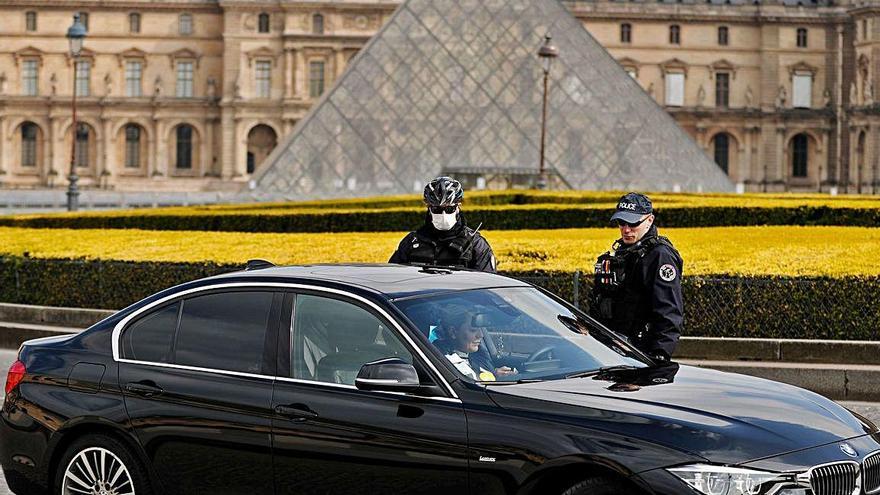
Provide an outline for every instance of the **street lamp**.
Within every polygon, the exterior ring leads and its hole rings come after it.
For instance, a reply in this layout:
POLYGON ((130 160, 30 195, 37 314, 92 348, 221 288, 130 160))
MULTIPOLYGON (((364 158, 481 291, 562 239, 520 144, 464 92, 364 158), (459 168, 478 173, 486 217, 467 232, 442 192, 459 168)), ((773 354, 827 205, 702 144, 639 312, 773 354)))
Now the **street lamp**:
POLYGON ((67 32, 67 37, 69 41, 70 54, 73 60, 73 73, 72 120, 72 134, 71 154, 69 174, 69 184, 67 194, 68 200, 67 205, 68 211, 76 211, 78 208, 78 199, 79 193, 77 185, 78 177, 76 174, 76 145, 79 132, 76 114, 77 78, 77 68, 85 37, 86 37, 86 28, 80 21, 80 13, 75 14, 73 23, 69 28, 67 32))
POLYGON ((542 63, 544 75, 543 82, 543 101, 541 131, 540 154, 539 176, 537 185, 538 189, 546 189, 547 183, 545 172, 545 152, 546 130, 546 124, 548 97, 548 90, 549 76, 553 62, 559 55, 559 49, 551 43, 552 37, 547 33, 545 40, 538 53, 542 63))

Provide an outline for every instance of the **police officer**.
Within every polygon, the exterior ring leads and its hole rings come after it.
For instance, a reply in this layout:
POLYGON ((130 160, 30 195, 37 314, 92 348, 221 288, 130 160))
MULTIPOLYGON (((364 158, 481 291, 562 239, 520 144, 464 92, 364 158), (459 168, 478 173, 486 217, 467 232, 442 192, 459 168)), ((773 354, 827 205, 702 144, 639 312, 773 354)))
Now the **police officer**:
POLYGON ((611 329, 628 337, 635 346, 658 361, 668 361, 676 349, 683 320, 683 302, 681 286, 682 258, 669 240, 659 234, 654 222, 652 203, 646 195, 630 192, 620 199, 611 220, 620 230, 621 237, 612 245, 612 249, 599 257, 595 266, 595 282, 591 295, 590 314, 611 329))
POLYGON ((463 198, 463 189, 459 181, 443 176, 433 180, 424 188, 424 201, 427 207, 425 224, 416 231, 405 236, 388 262, 401 264, 414 263, 463 267, 494 273, 496 269, 496 260, 489 244, 478 232, 467 226, 460 208, 463 198))

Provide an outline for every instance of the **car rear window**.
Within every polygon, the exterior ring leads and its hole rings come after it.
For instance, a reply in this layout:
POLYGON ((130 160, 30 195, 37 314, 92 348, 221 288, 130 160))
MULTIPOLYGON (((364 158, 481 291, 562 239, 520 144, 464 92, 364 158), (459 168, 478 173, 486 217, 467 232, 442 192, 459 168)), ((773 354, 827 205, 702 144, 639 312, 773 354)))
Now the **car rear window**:
POLYGON ((171 361, 171 350, 176 328, 180 303, 176 302, 152 312, 141 318, 128 327, 122 336, 122 354, 124 358, 141 361, 166 363, 171 361))
POLYGON ((222 370, 252 373, 261 373, 269 316, 273 298, 273 292, 229 292, 210 294, 184 300, 175 347, 175 364, 222 370))

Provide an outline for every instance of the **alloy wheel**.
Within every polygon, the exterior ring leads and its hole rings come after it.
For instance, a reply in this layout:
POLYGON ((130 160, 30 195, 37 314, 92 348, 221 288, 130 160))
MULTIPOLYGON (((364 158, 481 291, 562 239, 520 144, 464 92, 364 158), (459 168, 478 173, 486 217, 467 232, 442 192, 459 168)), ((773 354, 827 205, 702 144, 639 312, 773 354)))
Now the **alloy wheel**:
POLYGON ((128 469, 120 459, 112 452, 106 449, 98 447, 92 447, 80 451, 70 462, 65 471, 62 486, 62 495, 134 495, 135 491, 131 476, 128 469))

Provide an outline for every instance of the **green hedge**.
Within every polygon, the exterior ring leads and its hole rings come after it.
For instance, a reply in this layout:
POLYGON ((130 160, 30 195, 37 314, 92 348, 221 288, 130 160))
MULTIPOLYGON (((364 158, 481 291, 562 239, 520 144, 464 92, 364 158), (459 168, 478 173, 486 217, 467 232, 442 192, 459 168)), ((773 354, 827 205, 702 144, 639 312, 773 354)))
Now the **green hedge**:
MULTIPOLYGON (((877 298, 880 293, 880 278, 851 278, 687 277, 683 280, 686 308, 685 334, 695 336, 753 337, 770 338, 813 338, 859 340, 880 340, 880 305, 877 298)), ((235 265, 155 263, 109 261, 0 257, 0 301, 29 304, 115 309, 124 307, 155 292, 186 281, 243 268, 235 265)), ((580 306, 586 309, 591 277, 565 273, 508 273, 545 287, 572 301, 576 284, 580 306)))
MULTIPOLYGON (((14 217, 0 217, 0 226, 40 228, 127 229, 262 232, 372 232, 412 230, 422 223, 423 216, 422 209, 377 210, 273 213, 254 212, 199 214, 101 215, 14 217)), ((696 227, 774 225, 800 225, 805 226, 828 225, 873 227, 880 226, 880 209, 818 206, 784 207, 671 207, 657 210, 658 225, 668 227, 696 227)), ((545 205, 520 208, 466 208, 465 213, 470 225, 483 224, 483 228, 494 230, 545 229, 607 227, 611 209, 560 205, 545 205)))

